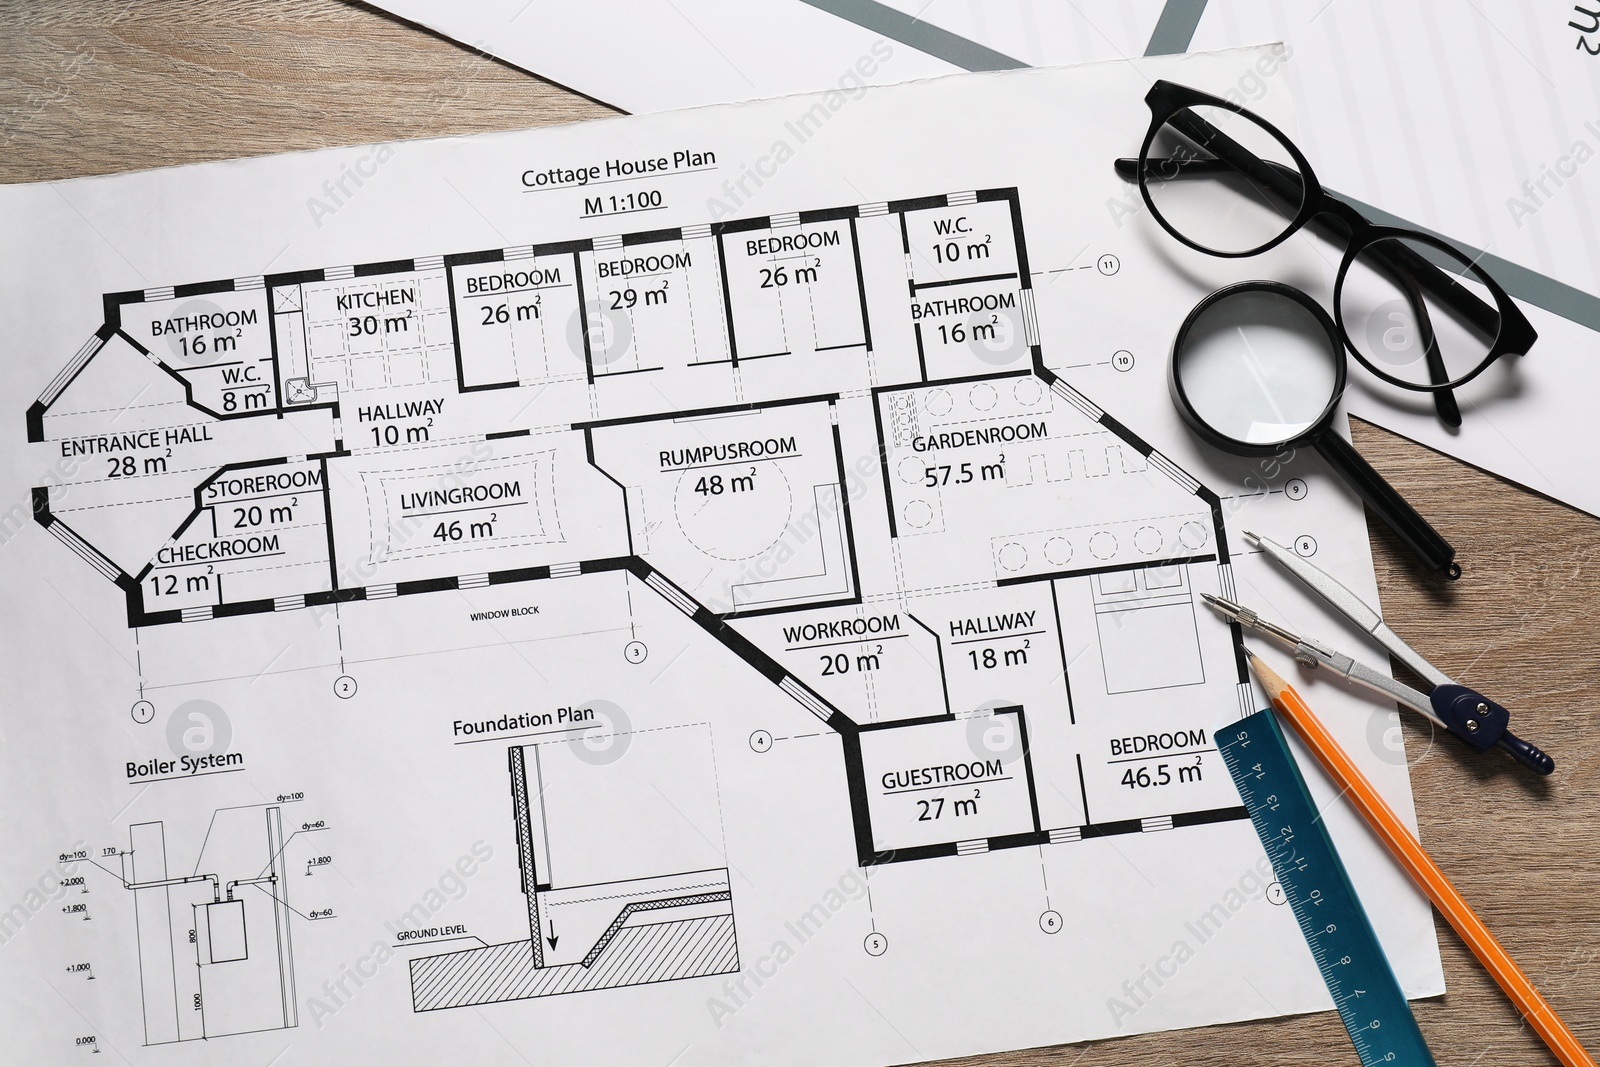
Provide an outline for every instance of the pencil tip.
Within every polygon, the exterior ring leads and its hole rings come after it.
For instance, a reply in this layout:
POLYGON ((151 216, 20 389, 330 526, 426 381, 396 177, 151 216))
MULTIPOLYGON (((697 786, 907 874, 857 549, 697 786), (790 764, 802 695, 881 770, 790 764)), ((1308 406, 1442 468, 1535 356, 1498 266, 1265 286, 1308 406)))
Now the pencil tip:
POLYGON ((1258 661, 1259 657, 1247 646, 1241 645, 1238 647, 1243 651, 1247 658, 1253 661, 1258 661))
POLYGON ((1261 537, 1256 533, 1246 530, 1239 531, 1251 547, 1257 547, 1261 541, 1261 537))

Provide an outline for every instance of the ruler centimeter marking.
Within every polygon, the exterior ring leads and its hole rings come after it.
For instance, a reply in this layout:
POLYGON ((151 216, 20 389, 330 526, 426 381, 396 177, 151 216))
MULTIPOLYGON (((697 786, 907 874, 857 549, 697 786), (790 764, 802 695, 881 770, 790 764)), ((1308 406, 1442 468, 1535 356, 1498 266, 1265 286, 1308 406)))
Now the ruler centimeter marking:
POLYGON ((1362 1064, 1436 1067, 1412 1012, 1324 826, 1274 713, 1267 709, 1216 731, 1214 737, 1362 1064))

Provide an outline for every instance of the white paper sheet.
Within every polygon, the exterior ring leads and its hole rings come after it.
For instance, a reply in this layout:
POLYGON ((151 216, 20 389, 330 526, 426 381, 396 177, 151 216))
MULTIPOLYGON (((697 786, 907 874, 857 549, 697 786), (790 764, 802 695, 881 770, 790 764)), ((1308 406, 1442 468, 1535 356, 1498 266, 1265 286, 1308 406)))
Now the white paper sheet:
POLYGON ((730 5, 713 0, 565 5, 519 0, 464 5, 425 0, 382 0, 381 6, 629 111, 647 111, 832 87, 863 57, 865 81, 882 83, 963 69, 1067 64, 1143 54, 1147 49, 1206 49, 1284 41, 1294 50, 1286 76, 1258 88, 1287 87, 1300 116, 1306 152, 1325 184, 1410 224, 1429 228, 1488 256, 1484 263, 1520 298, 1542 336, 1531 356, 1459 391, 1464 425, 1451 431, 1412 395, 1389 395, 1358 370, 1352 413, 1598 516, 1600 485, 1587 461, 1599 445, 1587 402, 1600 388, 1600 366, 1591 355, 1600 313, 1600 235, 1595 218, 1600 179, 1591 163, 1600 152, 1600 37, 1580 7, 1543 10, 1532 4, 1472 4, 1446 17, 1427 3, 1350 0, 1295 7, 1258 0, 1172 0, 1158 5, 1094 2, 1058 5, 1019 0, 846 0, 817 4, 786 0, 730 5))
MULTIPOLYGON (((1269 56, 1248 52, 883 88, 537 131, 325 151, 0 190, 4 396, 12 397, 3 461, 7 720, 0 778, 3 1026, 18 1062, 58 1063, 100 1048, 130 1062, 427 1063, 505 1059, 618 1064, 884 1064, 1314 1010, 1330 1002, 1210 741, 1211 731, 1254 707, 1228 629, 1196 594, 1228 589, 1286 621, 1332 638, 1341 628, 1238 540, 1241 526, 1295 541, 1364 596, 1376 597, 1360 508, 1316 461, 1222 463, 1197 451, 1166 400, 1164 346, 1190 304, 1239 270, 1179 257, 1146 217, 1107 210, 1125 192, 1108 165, 1144 123, 1143 91, 1158 74, 1228 92, 1269 56)), ((1328 821, 1404 987, 1415 996, 1444 989, 1429 909, 1348 812, 1332 803, 1328 821)), ((1393 713, 1333 686, 1308 683, 1314 703, 1399 810, 1413 810, 1393 713)), ((1325 285, 1321 261, 1299 243, 1272 255, 1276 274, 1325 285)))
POLYGON ((701 0, 672 4, 642 4, 619 0, 582 4, 519 0, 497 0, 468 4, 437 3, 432 0, 392 0, 381 7, 630 113, 650 112, 812 91, 846 83, 882 84, 949 73, 963 69, 805 4, 786 2, 753 6, 730 0, 701 0))
POLYGON ((1162 7, 1093 0, 1067 5, 926 0, 811 2, 803 0, 675 0, 670 5, 620 0, 574 5, 548 0, 482 0, 468 5, 429 0, 384 0, 375 5, 628 112, 640 113, 826 89, 857 78, 878 85, 969 70, 1072 64, 1143 54, 1162 7))
POLYGON ((1600 48, 1600 34, 1582 35, 1568 20, 1589 21, 1570 8, 1544 10, 1529 4, 1469 5, 1447 18, 1430 5, 1341 0, 1321 10, 1295 10, 1252 0, 1220 0, 1208 5, 1193 44, 1200 49, 1274 38, 1291 42, 1295 52, 1283 78, 1300 121, 1300 143, 1325 185, 1414 225, 1427 227, 1488 256, 1484 264, 1520 301, 1540 335, 1526 359, 1507 361, 1457 393, 1464 418, 1454 432, 1438 421, 1430 404, 1385 389, 1368 375, 1353 372, 1349 407, 1354 414, 1599 516, 1600 485, 1590 460, 1600 444, 1588 401, 1600 391, 1600 365, 1593 357, 1600 311, 1600 233, 1594 217, 1600 197, 1600 168, 1590 166, 1600 147, 1600 59, 1577 47, 1580 37, 1600 48))

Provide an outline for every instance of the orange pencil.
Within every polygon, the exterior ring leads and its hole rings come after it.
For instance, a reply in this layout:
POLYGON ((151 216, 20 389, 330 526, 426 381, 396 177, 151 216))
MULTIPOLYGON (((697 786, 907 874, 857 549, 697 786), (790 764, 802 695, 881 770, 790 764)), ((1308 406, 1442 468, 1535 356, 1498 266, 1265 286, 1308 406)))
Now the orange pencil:
POLYGON ((1410 876, 1453 927, 1562 1064, 1568 1067, 1597 1067, 1594 1061, 1562 1020, 1523 973, 1421 845, 1296 692, 1283 678, 1246 648, 1250 666, 1275 707, 1289 721, 1297 734, 1410 876))

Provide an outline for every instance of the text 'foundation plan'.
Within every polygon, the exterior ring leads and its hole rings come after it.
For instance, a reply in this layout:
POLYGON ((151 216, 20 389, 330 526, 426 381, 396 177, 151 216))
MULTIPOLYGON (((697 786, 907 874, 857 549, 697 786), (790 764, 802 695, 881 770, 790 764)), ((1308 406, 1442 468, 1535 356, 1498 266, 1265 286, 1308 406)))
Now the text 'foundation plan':
MULTIPOLYGON (((4 555, 7 634, 3 952, 6 1034, 30 1063, 67 1063, 102 1052, 136 1064, 436 1062, 886 1064, 1325 1008, 1325 992, 1217 752, 1213 730, 1257 708, 1230 628, 1203 608, 1202 592, 1317 611, 1248 553, 1237 531, 1252 523, 1371 591, 1362 511, 1311 457, 1224 461, 1182 434, 1165 393, 1166 346, 1183 313, 1233 266, 1175 256, 1110 163, 1137 148, 1144 91, 1157 72, 1225 93, 1277 55, 1247 50, 1185 60, 861 90, 546 131, 352 149, 0 191, 8 234, 4 555)), ((1410 992, 1442 990, 1428 912, 1341 812, 1332 813, 1359 888, 1404 902, 1373 917, 1410 992)), ((1338 693, 1339 730, 1407 811, 1405 756, 1391 746, 1392 713, 1338 693)), ((1254 267, 1320 280, 1324 262, 1297 242, 1254 267)))

